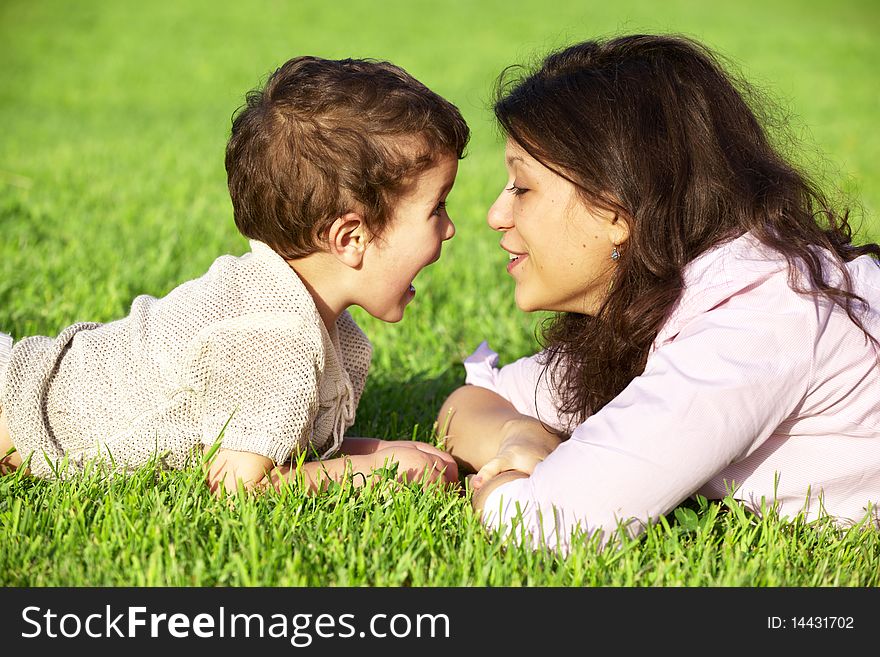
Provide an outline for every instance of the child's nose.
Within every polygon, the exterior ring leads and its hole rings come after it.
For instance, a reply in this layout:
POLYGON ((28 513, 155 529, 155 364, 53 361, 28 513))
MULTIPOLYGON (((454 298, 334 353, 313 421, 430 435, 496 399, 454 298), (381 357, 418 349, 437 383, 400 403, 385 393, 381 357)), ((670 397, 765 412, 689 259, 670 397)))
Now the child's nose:
POLYGON ((447 224, 443 236, 443 241, 448 240, 452 238, 455 234, 455 228, 454 224, 451 219, 447 219, 447 224))

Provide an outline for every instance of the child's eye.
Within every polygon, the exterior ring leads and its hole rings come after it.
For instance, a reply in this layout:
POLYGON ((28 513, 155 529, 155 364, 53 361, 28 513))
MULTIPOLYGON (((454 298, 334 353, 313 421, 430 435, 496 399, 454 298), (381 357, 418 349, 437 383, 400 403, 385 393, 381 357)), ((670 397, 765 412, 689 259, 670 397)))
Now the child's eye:
POLYGON ((438 216, 443 212, 446 210, 446 201, 441 201, 433 211, 431 216, 438 216))
POLYGON ((517 187, 516 185, 512 185, 512 186, 506 189, 506 191, 511 192, 515 196, 519 196, 529 191, 527 188, 517 187))

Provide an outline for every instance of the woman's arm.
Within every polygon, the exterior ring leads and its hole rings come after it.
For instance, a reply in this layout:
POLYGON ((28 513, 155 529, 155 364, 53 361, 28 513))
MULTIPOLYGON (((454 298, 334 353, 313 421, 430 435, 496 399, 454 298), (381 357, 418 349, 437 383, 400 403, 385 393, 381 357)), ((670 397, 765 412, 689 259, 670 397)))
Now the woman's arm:
POLYGON ((474 493, 472 500, 472 506, 475 511, 482 512, 489 496, 495 489, 514 480, 519 479, 527 478, 529 475, 520 471, 514 470, 508 470, 499 473, 492 477, 486 479, 485 483, 478 489, 474 493))
POLYGON ((473 472, 481 471, 480 476, 487 479, 502 470, 517 469, 529 474, 535 465, 558 446, 563 437, 534 418, 518 412, 511 403, 493 391, 474 385, 466 385, 454 391, 443 404, 438 415, 437 425, 446 450, 452 455, 461 468, 473 472))
POLYGON ((504 473, 484 484, 487 488, 480 500, 483 520, 489 527, 510 529, 519 517, 534 540, 565 548, 577 526, 588 535, 599 531, 603 542, 611 538, 622 522, 633 535, 680 503, 733 462, 753 452, 800 404, 811 382, 812 331, 803 316, 725 308, 716 309, 689 324, 674 341, 659 348, 649 360, 644 373, 633 380, 620 395, 574 430, 570 438, 538 465, 529 478, 508 478, 504 473))

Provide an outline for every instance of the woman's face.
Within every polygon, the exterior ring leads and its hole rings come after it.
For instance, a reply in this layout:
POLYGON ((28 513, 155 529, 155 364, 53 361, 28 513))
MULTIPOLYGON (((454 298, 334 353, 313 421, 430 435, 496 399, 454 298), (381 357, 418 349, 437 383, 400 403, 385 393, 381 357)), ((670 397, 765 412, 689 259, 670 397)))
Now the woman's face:
POLYGON ((573 184, 544 166, 532 157, 513 140, 508 139, 505 152, 508 175, 507 184, 488 212, 488 223, 494 229, 503 233, 500 246, 511 255, 507 268, 516 283, 515 301, 522 311, 544 310, 596 315, 607 294, 615 267, 612 255, 615 246, 620 247, 629 235, 626 223, 613 212, 584 205, 573 184))

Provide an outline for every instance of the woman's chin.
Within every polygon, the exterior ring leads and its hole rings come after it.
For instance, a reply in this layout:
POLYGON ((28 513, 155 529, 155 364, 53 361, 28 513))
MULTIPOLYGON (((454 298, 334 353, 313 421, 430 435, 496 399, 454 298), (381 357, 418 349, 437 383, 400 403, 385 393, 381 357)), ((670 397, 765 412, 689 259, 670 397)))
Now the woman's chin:
POLYGON ((515 303, 520 310, 524 312, 533 312, 543 310, 545 310, 533 300, 518 293, 515 296, 515 303))
POLYGON ((560 307, 552 303, 543 303, 539 300, 535 299, 531 299, 518 295, 515 298, 516 305, 520 311, 529 313, 534 312, 572 312, 568 307, 560 307))

